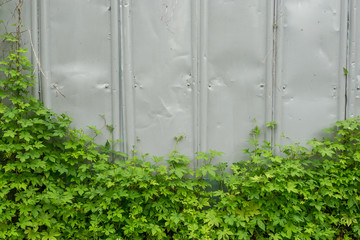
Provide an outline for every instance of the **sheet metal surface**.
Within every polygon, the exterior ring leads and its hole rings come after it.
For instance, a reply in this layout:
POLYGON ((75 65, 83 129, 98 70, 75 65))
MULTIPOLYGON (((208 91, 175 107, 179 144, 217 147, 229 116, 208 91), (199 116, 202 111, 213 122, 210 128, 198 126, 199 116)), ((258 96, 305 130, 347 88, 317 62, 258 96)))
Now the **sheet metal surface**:
POLYGON ((277 131, 277 140, 284 143, 305 142, 315 136, 322 136, 321 130, 328 127, 334 122, 345 118, 345 76, 342 69, 346 66, 347 9, 347 1, 329 0, 330 1, 312 0, 285 0, 280 2, 277 17, 278 39, 277 43, 276 76, 275 92, 276 102, 275 109, 276 115, 275 119, 279 124, 277 131), (283 133, 292 140, 290 142, 280 137, 283 133))
MULTIPOLYGON (((60 1, 52 0, 46 0, 40 2, 41 29, 40 33, 41 57, 45 75, 42 75, 42 94, 45 105, 59 113, 63 112, 71 116, 74 120, 74 126, 82 126, 85 130, 87 126, 95 126, 103 131, 105 135, 97 137, 99 141, 110 137, 105 125, 112 125, 112 116, 111 47, 111 23, 110 19, 111 9, 109 0, 83 1, 64 0, 60 1)), ((119 123, 115 123, 113 127, 119 127, 119 123)), ((86 130, 87 134, 92 132, 86 130)))
POLYGON ((128 147, 135 145, 143 152, 148 152, 163 155, 171 151, 174 146, 174 137, 183 135, 187 138, 180 146, 185 154, 194 154, 193 141, 194 123, 193 119, 194 95, 194 88, 195 82, 192 76, 191 22, 191 1, 160 1, 134 0, 123 2, 123 16, 129 20, 124 27, 124 31, 131 36, 123 36, 126 50, 124 58, 126 87, 125 96, 133 108, 126 111, 125 115, 131 115, 127 123, 128 147))
MULTIPOLYGON (((360 51, 359 0, 350 1, 330 0, 244 0, 240 1, 230 0, 66 0, 27 1, 23 11, 25 22, 31 26, 33 39, 33 61, 37 66, 37 53, 44 74, 38 74, 41 78, 41 98, 45 104, 59 113, 65 112, 74 118, 74 127, 94 125, 102 129, 106 123, 99 115, 105 115, 107 125, 113 124, 117 130, 113 136, 124 138, 124 148, 129 151, 134 146, 143 153, 166 155, 174 146, 173 136, 185 135, 186 139, 179 145, 181 152, 191 156, 194 152, 215 149, 227 153, 220 161, 233 162, 242 158, 241 149, 247 147, 250 131, 255 125, 253 118, 265 133, 260 138, 284 143, 303 142, 311 138, 324 136, 321 130, 337 120, 360 114, 360 74, 359 61, 360 51), (265 128, 266 122, 277 120, 278 126, 274 132, 265 128), (344 67, 350 72, 346 77, 343 72, 344 67), (281 137, 282 133, 289 137, 289 141, 281 137)), ((0 10, 1 16, 9 16, 2 6, 0 10)), ((98 141, 111 137, 109 132, 98 141)))
POLYGON ((272 23, 272 1, 229 1, 216 0, 207 2, 207 16, 202 26, 208 30, 201 32, 207 47, 201 56, 204 63, 204 75, 201 80, 206 81, 207 99, 207 115, 205 116, 207 125, 207 145, 205 149, 215 149, 227 153, 224 157, 228 162, 242 158, 242 149, 248 147, 247 141, 249 140, 251 130, 257 124, 264 130, 265 122, 270 120, 271 116, 266 116, 266 108, 272 108, 272 98, 267 98, 267 90, 272 89, 271 82, 272 42, 273 38, 272 23))

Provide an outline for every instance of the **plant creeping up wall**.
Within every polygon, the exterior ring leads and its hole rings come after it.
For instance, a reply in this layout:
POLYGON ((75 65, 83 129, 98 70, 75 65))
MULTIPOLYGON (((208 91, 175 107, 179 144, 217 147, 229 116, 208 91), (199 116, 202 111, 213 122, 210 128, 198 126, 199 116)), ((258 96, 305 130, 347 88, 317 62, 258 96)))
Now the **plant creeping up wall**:
MULTIPOLYGON (((225 171, 226 164, 212 165, 212 159, 222 154, 216 151, 199 152, 193 161, 176 150, 183 137, 175 138, 174 149, 167 157, 149 157, 145 154, 141 156, 134 151, 131 156, 111 150, 108 144, 103 146, 95 144, 93 137, 84 134, 82 130, 70 128, 71 119, 65 115, 58 115, 45 107, 28 92, 34 83, 29 60, 22 55, 27 51, 17 45, 17 35, 7 34, 3 39, 14 43, 15 47, 1 62, 0 101, 0 239, 7 239, 356 239, 360 237, 359 209, 360 171, 360 119, 356 118, 338 122, 329 130, 333 137, 329 139, 308 141, 312 150, 298 145, 282 146, 259 141, 260 130, 256 126, 252 132, 251 147, 245 150, 250 160, 239 161, 230 166, 231 172, 225 171), (189 163, 198 160, 200 167, 194 170, 189 163), (120 160, 109 162, 109 155, 116 155, 120 160), (210 182, 217 182, 220 187, 213 188, 210 182)), ((93 129, 98 135, 99 130, 93 129)))
MULTIPOLYGON (((89 136, 82 130, 72 128, 70 118, 64 114, 59 115, 48 109, 30 93, 35 84, 32 67, 19 41, 21 29, 2 35, 2 43, 8 44, 10 51, 0 62, 0 239, 199 239, 352 239, 360 239, 360 168, 360 118, 354 118, 336 122, 327 131, 331 137, 321 140, 309 139, 307 147, 297 144, 284 146, 263 141, 259 137, 261 133, 260 128, 255 126, 250 135, 249 148, 244 150, 247 155, 247 159, 239 159, 233 164, 226 164, 226 159, 219 164, 214 164, 214 160, 223 154, 217 151, 197 152, 195 158, 189 158, 178 150, 184 137, 176 137, 173 142, 173 150, 166 156, 150 156, 133 150, 129 155, 110 148, 116 141, 108 141, 104 146, 94 143, 94 137, 102 133, 92 126, 93 134, 89 136), (196 162, 199 167, 193 168, 192 162, 196 162)), ((268 128, 276 127, 275 122, 268 122, 268 128)))

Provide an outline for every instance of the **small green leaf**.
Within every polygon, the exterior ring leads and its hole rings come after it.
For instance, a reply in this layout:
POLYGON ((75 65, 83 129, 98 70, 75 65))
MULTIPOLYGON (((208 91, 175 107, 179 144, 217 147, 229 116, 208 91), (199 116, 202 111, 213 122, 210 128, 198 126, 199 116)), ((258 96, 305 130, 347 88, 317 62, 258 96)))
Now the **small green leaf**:
POLYGON ((266 127, 273 128, 275 128, 277 124, 277 122, 275 121, 271 121, 266 123, 266 127))
POLYGON ((175 168, 174 171, 175 175, 179 178, 182 178, 184 175, 184 169, 182 168, 175 168))
POLYGON ((8 137, 13 138, 16 136, 16 132, 15 132, 11 130, 7 130, 6 132, 5 130, 4 137, 8 137))
POLYGON ((109 150, 110 148, 110 143, 107 139, 105 146, 105 149, 109 150))
POLYGON ((7 108, 3 103, 0 103, 0 114, 4 113, 7 108))
POLYGON ((262 220, 258 219, 257 222, 257 223, 261 230, 262 229, 264 232, 266 230, 264 222, 262 220))

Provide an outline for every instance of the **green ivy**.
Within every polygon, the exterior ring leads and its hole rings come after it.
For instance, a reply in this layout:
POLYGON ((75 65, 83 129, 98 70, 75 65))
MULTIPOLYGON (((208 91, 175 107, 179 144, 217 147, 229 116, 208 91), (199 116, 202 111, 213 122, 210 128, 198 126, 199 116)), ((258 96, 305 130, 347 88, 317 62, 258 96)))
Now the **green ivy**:
MULTIPOLYGON (((0 133, 0 239, 163 239, 360 239, 360 211, 359 207, 360 175, 360 118, 337 122, 333 128, 327 130, 334 138, 309 141, 309 149, 298 145, 281 146, 259 141, 260 128, 254 128, 250 142, 252 147, 244 151, 249 155, 249 160, 240 161, 232 165, 229 172, 225 163, 217 165, 211 164, 214 158, 221 156, 220 152, 212 150, 208 153, 198 152, 195 160, 202 166, 194 170, 188 165, 192 160, 178 152, 177 146, 183 137, 175 137, 175 149, 166 157, 153 157, 149 162, 146 155, 140 156, 135 152, 130 156, 111 150, 109 141, 102 147, 94 143, 94 139, 77 130, 70 127, 71 119, 65 115, 58 115, 46 108, 30 94, 29 90, 35 84, 31 66, 27 58, 23 56, 27 51, 18 47, 0 62, 0 133), (120 155, 120 160, 111 163, 109 156, 120 155), (220 187, 213 187, 214 183, 220 187)), ((17 42, 17 37, 6 34, 7 41, 17 42)), ((277 123, 271 122, 267 127, 275 127, 277 123)), ((100 131, 92 127, 97 135, 100 131)))

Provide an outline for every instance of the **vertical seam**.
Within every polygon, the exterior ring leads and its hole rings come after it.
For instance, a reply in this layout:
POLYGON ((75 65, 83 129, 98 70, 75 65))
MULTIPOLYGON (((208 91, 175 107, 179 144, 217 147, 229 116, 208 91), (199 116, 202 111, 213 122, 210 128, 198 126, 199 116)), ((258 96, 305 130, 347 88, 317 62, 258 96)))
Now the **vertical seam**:
MULTIPOLYGON (((272 121, 275 121, 276 101, 276 72, 277 44, 277 27, 278 29, 277 20, 278 4, 277 0, 274 0, 273 5, 273 35, 272 64, 272 101, 271 108, 272 106, 271 117, 272 121)), ((271 142, 274 147, 275 141, 275 129, 271 127, 271 142)))
MULTIPOLYGON (((119 36, 119 1, 117 0, 111 0, 109 9, 110 13, 111 43, 111 52, 110 56, 111 60, 111 94, 112 116, 112 124, 115 130, 111 132, 112 140, 116 140, 121 138, 122 129, 121 118, 121 106, 120 108, 121 95, 120 74, 119 67, 120 60, 119 36)), ((112 146, 113 150, 122 151, 124 150, 123 144, 119 145, 115 142, 112 146)), ((113 155, 113 160, 115 160, 114 157, 113 155)))
POLYGON ((345 103, 344 110, 344 119, 347 119, 349 109, 348 108, 348 88, 349 74, 351 74, 351 70, 349 65, 350 53, 350 0, 348 0, 347 3, 347 13, 346 18, 347 23, 346 36, 346 47, 345 52, 346 50, 345 63, 346 69, 350 70, 349 71, 348 74, 345 74, 344 95, 345 93, 344 100, 344 105, 345 103))
MULTIPOLYGON (((193 92, 192 96, 194 104, 193 111, 193 133, 194 139, 193 148, 194 154, 200 150, 200 111, 199 88, 200 85, 199 80, 199 45, 200 47, 199 38, 199 32, 200 26, 199 28, 200 20, 199 12, 200 6, 200 0, 195 0, 191 2, 191 48, 192 64, 191 73, 193 88, 193 92)), ((195 168, 199 166, 197 166, 197 161, 194 161, 193 167, 195 168)), ((195 154, 194 157, 195 159, 195 154)))

